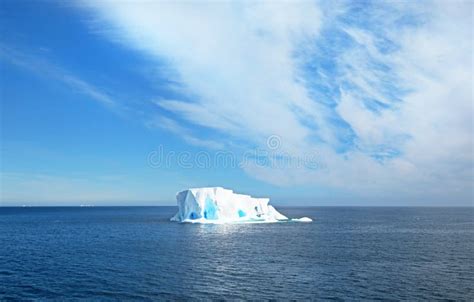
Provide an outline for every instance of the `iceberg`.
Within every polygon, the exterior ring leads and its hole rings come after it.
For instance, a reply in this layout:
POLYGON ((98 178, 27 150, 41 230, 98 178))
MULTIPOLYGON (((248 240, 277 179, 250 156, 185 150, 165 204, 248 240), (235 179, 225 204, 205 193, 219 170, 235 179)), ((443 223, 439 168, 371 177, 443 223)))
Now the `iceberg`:
POLYGON ((312 219, 308 217, 304 217, 300 218, 297 218, 291 219, 292 221, 299 222, 312 222, 312 219))
MULTIPOLYGON (((211 187, 207 188, 195 188, 189 189, 179 192, 176 196, 178 208, 178 212, 171 218, 171 221, 198 223, 256 223, 290 221, 286 216, 278 212, 273 206, 269 205, 269 198, 255 198, 248 195, 239 194, 235 193, 231 190, 220 187, 211 187)), ((308 221, 307 218, 299 221, 308 221)))

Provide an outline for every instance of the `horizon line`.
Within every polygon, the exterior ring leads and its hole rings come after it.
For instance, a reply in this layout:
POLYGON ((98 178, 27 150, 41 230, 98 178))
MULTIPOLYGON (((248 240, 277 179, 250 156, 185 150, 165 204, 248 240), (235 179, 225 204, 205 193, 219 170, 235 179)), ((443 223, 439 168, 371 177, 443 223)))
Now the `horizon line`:
MULTIPOLYGON (((358 208, 366 207, 389 208, 474 208, 474 205, 276 205, 279 207, 284 208, 293 207, 297 208, 302 207, 321 207, 325 208, 338 207, 360 207, 358 208)), ((51 208, 56 207, 79 208, 95 208, 118 207, 179 207, 176 205, 0 205, 0 208, 51 208)))

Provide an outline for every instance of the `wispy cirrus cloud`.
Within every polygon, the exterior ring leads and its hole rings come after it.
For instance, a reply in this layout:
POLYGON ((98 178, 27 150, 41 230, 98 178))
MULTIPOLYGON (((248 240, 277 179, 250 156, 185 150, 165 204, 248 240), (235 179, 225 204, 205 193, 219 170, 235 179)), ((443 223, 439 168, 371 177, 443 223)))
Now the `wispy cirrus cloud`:
MULTIPOLYGON (((127 101, 116 96, 120 94, 118 91, 115 95, 110 94, 107 90, 97 86, 70 71, 63 68, 43 56, 9 47, 5 45, 0 45, 0 59, 34 74, 42 78, 50 79, 70 88, 72 92, 81 94, 91 100, 95 101, 117 115, 124 117, 133 117, 146 127, 152 129, 164 129, 180 137, 190 144, 200 147, 204 147, 212 149, 223 149, 226 145, 221 143, 207 139, 197 138, 195 133, 190 129, 172 119, 159 115, 157 116, 143 112, 143 108, 137 105, 133 106, 126 105, 127 101)), ((172 100, 162 100, 153 102, 161 108, 166 109, 170 105, 172 108, 176 101, 172 100)), ((42 53, 45 50, 41 49, 42 53)))
POLYGON ((112 110, 119 114, 124 114, 127 109, 124 105, 114 99, 115 98, 105 91, 72 73, 42 57, 13 48, 4 45, 0 45, 0 58, 7 62, 29 71, 42 77, 47 77, 63 84, 69 87, 76 92, 86 96, 90 99, 95 101, 112 110))
POLYGON ((381 193, 399 194, 412 199, 453 197, 468 202, 472 196, 473 178, 472 31, 472 4, 468 2, 429 1, 416 3, 402 2, 246 2, 236 3, 148 2, 137 5, 133 3, 106 1, 85 1, 82 7, 92 11, 103 33, 112 39, 139 50, 161 61, 166 60, 179 76, 182 99, 159 101, 157 105, 173 114, 173 132, 182 120, 225 135, 225 141, 244 140, 264 148, 267 136, 276 135, 281 138, 281 150, 292 156, 301 156, 308 152, 318 154, 321 163, 321 169, 281 168, 248 164, 243 169, 255 178, 279 185, 308 184, 348 188, 369 199, 381 193))
POLYGON ((184 126, 183 126, 176 121, 170 118, 163 116, 158 116, 146 121, 145 124, 147 127, 152 129, 156 128, 160 128, 168 131, 174 134, 184 140, 188 143, 195 146, 210 149, 222 150, 226 146, 222 143, 207 139, 197 138, 195 134, 191 130, 184 126))

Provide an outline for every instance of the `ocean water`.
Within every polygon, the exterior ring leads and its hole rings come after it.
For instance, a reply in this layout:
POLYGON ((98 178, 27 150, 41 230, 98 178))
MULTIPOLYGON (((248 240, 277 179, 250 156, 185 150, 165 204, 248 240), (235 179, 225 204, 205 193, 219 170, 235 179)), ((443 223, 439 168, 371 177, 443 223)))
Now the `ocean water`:
POLYGON ((474 208, 381 208, 347 207, 278 208, 282 213, 292 217, 310 216, 315 220, 311 223, 242 224, 236 225, 197 225, 173 223, 168 220, 176 211, 175 207, 47 207, 43 208, 0 208, 0 300, 61 300, 68 299, 101 300, 192 300, 225 299, 266 300, 315 300, 324 299, 347 300, 441 300, 474 301, 474 208))

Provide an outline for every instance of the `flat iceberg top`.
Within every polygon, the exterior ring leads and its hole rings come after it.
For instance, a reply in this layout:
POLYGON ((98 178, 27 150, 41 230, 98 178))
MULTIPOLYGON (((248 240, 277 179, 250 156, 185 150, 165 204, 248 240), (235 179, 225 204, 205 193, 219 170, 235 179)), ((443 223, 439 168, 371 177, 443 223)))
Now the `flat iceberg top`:
MULTIPOLYGON (((262 223, 269 222, 290 221, 287 217, 278 212, 273 206, 269 205, 269 198, 255 198, 248 195, 239 194, 235 193, 231 190, 220 187, 207 187, 205 188, 192 188, 179 192, 176 196, 178 208, 179 209, 175 216, 171 218, 171 221, 198 223, 262 223)), ((300 221, 309 221, 305 219, 300 221)))

